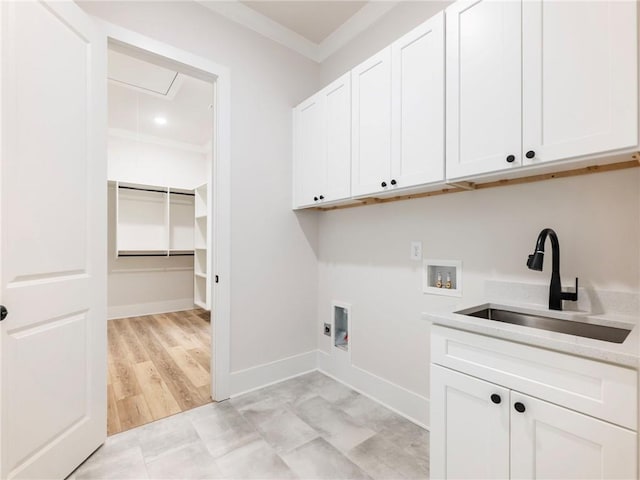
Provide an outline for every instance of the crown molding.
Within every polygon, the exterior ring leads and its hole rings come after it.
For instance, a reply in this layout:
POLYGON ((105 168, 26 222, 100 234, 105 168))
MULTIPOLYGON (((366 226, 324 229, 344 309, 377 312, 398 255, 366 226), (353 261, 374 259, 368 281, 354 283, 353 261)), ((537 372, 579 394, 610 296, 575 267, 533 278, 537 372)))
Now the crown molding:
POLYGON ((323 61, 339 50, 361 33, 375 23, 375 22, 400 3, 400 0, 393 1, 371 1, 364 6, 345 22, 321 42, 318 46, 318 54, 319 62, 323 61))
POLYGON ((293 50, 314 61, 319 62, 317 55, 318 51, 318 45, 299 34, 285 27, 279 23, 269 18, 250 8, 236 0, 228 1, 213 1, 195 0, 200 4, 206 8, 258 33, 272 40, 293 50))
POLYGON ((320 63, 344 46, 350 41, 398 4, 402 0, 378 1, 370 1, 320 43, 313 42, 299 34, 236 0, 226 1, 215 1, 195 0, 206 8, 227 18, 266 37, 316 62, 320 63))

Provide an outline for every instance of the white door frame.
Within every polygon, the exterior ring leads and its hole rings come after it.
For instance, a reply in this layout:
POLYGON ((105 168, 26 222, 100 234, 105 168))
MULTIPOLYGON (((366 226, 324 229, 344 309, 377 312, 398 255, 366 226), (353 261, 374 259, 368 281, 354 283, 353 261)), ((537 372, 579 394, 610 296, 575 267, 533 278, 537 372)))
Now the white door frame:
POLYGON ((208 271, 211 277, 209 297, 211 301, 212 346, 213 350, 211 371, 212 375, 211 390, 212 398, 217 401, 224 400, 230 397, 230 291, 230 249, 231 245, 230 212, 231 196, 230 192, 231 180, 230 133, 230 72, 229 68, 193 54, 112 24, 95 19, 103 25, 109 43, 121 45, 154 57, 160 63, 167 62, 181 64, 181 71, 200 79, 212 82, 214 86, 214 111, 211 176, 208 183, 213 186, 208 209, 212 219, 212 245, 213 255, 208 256, 208 271), (221 280, 215 284, 216 275, 221 280))

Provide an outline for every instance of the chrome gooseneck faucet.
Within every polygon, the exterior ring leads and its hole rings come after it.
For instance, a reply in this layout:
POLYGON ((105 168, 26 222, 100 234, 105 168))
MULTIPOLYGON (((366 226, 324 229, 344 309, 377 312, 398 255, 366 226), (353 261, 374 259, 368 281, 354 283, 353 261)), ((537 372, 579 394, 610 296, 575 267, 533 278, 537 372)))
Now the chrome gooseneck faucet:
POLYGON ((562 300, 578 301, 578 277, 575 281, 575 292, 563 292, 561 287, 560 272, 560 252, 558 239, 555 231, 549 228, 544 228, 539 235, 536 244, 535 252, 528 256, 527 267, 532 270, 543 271, 544 250, 545 242, 549 235, 552 247, 552 271, 549 295, 549 309, 554 310, 562 310, 562 300))

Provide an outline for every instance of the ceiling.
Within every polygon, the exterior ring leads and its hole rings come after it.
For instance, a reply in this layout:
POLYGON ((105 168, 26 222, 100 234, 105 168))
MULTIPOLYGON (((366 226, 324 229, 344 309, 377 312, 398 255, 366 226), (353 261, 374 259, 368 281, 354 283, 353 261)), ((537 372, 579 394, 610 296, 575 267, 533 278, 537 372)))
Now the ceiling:
POLYGON ((185 143, 201 147, 210 141, 212 134, 212 119, 213 113, 210 107, 213 97, 213 86, 209 83, 128 55, 119 51, 109 50, 108 85, 109 128, 126 131, 134 135, 158 137, 165 141, 185 143), (160 125, 155 119, 165 118, 166 123, 160 125))
POLYGON ((319 44, 363 7, 368 2, 362 1, 242 1, 243 4, 263 15, 277 22, 283 26, 301 35, 314 43, 319 44))
POLYGON ((353 0, 217 0, 195 0, 205 7, 269 38, 317 62, 321 62, 337 51, 398 4, 400 0, 377 0, 373 1, 353 0))

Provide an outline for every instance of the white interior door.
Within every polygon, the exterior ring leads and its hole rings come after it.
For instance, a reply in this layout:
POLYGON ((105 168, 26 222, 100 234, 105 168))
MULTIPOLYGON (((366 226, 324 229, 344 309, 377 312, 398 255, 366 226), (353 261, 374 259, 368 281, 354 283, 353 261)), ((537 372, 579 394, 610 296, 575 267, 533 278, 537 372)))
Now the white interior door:
POLYGON ((0 323, 1 392, 0 396, 1 478, 64 478, 106 439, 106 142, 106 41, 90 18, 73 2, 1 2, 1 61, 0 258, 0 302, 8 308, 8 317, 0 323))
POLYGON ((627 148, 635 148, 638 143, 637 102, 638 89, 637 76, 638 51, 637 34, 637 1, 584 1, 530 0, 523 2, 523 139, 524 163, 532 164, 627 148))
POLYGON ((521 1, 459 0, 446 9, 446 178, 456 178, 513 168, 521 164, 521 51, 521 1))
POLYGON ((626 479, 637 478, 637 433, 564 408, 512 391, 511 396, 511 478, 524 479, 573 479, 577 480, 598 479, 626 479))
POLYGON ((431 479, 509 479, 509 390, 458 372, 431 364, 431 427, 430 450, 431 479))

